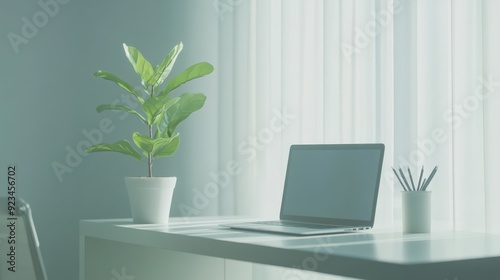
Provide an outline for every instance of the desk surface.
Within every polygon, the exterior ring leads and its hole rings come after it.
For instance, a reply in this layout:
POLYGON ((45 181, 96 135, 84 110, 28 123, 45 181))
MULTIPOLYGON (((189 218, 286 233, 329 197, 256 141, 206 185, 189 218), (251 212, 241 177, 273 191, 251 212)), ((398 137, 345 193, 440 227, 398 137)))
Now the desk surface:
POLYGON ((173 218, 168 226, 131 224, 131 220, 85 220, 80 222, 80 234, 82 235, 155 248, 250 262, 309 270, 324 273, 366 279, 450 279, 494 279, 490 277, 500 275, 500 235, 477 233, 441 231, 428 234, 403 234, 398 230, 376 229, 363 232, 301 237, 236 230, 220 227, 219 224, 248 220, 241 218, 219 218, 198 218, 185 221, 181 218, 173 218))

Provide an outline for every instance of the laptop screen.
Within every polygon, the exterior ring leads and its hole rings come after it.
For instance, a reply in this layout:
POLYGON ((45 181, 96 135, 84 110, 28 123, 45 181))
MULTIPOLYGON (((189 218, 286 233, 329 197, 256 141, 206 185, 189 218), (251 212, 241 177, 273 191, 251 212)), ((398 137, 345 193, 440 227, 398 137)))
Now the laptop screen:
POLYGON ((280 219, 297 220, 305 222, 352 225, 356 224, 372 226, 374 218, 384 151, 384 144, 324 144, 320 145, 292 145, 289 156, 280 219))

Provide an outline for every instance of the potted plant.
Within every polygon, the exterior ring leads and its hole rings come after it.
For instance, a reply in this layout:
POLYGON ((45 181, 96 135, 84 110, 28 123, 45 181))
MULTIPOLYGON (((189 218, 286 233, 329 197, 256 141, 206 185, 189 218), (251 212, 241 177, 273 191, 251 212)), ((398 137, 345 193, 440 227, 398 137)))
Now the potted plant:
POLYGON ((141 81, 142 89, 138 90, 131 84, 111 73, 101 70, 97 71, 93 76, 113 82, 130 94, 134 96, 140 106, 135 110, 125 104, 106 104, 96 107, 98 113, 108 110, 116 110, 125 112, 137 117, 144 126, 146 134, 135 131, 132 135, 132 140, 138 150, 125 139, 111 144, 103 143, 91 146, 85 150, 90 153, 106 151, 121 153, 139 160, 145 160, 148 167, 148 177, 126 177, 125 182, 127 189, 134 223, 168 223, 171 203, 173 192, 176 182, 176 177, 153 177, 153 159, 172 156, 179 147, 180 135, 176 131, 178 125, 196 111, 203 107, 206 99, 205 95, 201 93, 184 93, 176 97, 171 96, 172 91, 185 83, 209 74, 213 71, 213 66, 206 62, 200 62, 189 67, 168 81, 164 87, 160 89, 168 77, 184 45, 180 41, 156 67, 152 66, 136 48, 123 44, 125 54, 141 81))

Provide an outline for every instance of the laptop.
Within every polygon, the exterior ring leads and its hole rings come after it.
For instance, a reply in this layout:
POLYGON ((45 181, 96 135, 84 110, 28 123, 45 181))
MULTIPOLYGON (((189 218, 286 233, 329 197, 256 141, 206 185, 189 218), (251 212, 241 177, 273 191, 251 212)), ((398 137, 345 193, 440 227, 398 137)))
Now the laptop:
POLYGON ((261 221, 227 224, 221 226, 238 229, 299 235, 311 235, 358 231, 372 228, 374 223, 385 145, 380 143, 371 143, 369 144, 326 144, 292 145, 290 148, 279 220, 275 221, 261 221))

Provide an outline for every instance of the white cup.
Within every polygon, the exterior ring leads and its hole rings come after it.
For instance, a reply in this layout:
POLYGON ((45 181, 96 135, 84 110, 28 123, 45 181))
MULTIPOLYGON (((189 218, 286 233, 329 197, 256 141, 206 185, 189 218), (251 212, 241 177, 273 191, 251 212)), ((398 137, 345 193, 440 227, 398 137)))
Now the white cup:
POLYGON ((431 196, 432 192, 428 191, 402 191, 403 231, 405 233, 429 233, 431 230, 431 196))

